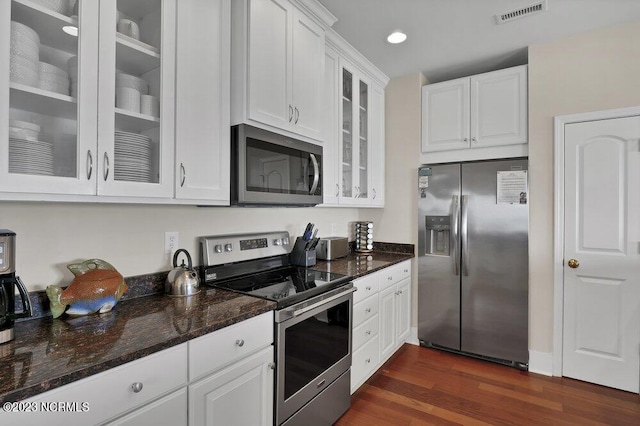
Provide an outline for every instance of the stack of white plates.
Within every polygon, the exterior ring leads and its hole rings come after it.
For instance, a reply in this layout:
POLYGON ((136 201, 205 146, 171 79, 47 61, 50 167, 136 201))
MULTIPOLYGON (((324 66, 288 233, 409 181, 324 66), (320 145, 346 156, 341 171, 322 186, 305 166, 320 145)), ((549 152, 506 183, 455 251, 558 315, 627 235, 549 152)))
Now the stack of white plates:
POLYGON ((114 172, 114 178, 117 180, 137 182, 152 182, 152 139, 144 135, 115 130, 115 149, 114 155, 115 159, 114 172))
POLYGON ((37 87, 39 79, 39 56, 40 40, 38 34, 31 28, 23 24, 11 20, 10 64, 10 81, 37 87))
POLYGON ((39 62, 39 87, 42 89, 66 95, 69 95, 69 75, 62 69, 44 62, 39 62))
POLYGON ((68 59, 67 64, 67 69, 71 84, 70 85, 70 96, 77 98, 78 82, 78 56, 73 56, 68 59))
POLYGON ((9 173, 18 173, 44 175, 52 176, 54 174, 53 167, 53 147, 51 142, 15 138, 9 137, 9 173))
POLYGON ((149 86, 147 81, 139 77, 133 75, 117 72, 116 75, 116 89, 120 87, 126 87, 134 89, 140 92, 141 95, 145 95, 149 93, 149 86))

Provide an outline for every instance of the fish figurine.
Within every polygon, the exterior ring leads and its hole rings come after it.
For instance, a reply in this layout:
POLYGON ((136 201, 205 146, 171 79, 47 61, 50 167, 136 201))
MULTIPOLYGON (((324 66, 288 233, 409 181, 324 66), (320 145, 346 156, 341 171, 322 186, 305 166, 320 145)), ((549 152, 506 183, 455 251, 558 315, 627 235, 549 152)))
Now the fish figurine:
POLYGON ((70 315, 85 315, 97 312, 102 313, 110 311, 117 303, 128 289, 123 276, 109 263, 100 259, 90 259, 81 263, 67 265, 68 269, 76 276, 68 287, 63 290, 60 286, 54 285, 47 286, 46 292, 50 302, 50 307, 54 318, 58 318, 65 312, 70 315))

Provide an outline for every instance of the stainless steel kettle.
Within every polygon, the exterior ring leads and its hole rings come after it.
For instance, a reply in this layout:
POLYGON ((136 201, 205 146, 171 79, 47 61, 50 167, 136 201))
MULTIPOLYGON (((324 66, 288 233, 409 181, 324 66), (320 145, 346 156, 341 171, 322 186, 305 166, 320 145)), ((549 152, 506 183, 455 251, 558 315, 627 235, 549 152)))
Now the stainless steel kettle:
POLYGON ((188 296, 196 294, 200 291, 200 280, 198 274, 192 267, 192 258, 186 249, 177 249, 173 257, 173 263, 174 269, 171 270, 168 275, 165 282, 165 292, 170 295, 177 296, 188 296), (185 265, 184 260, 180 266, 177 265, 179 253, 184 253, 189 264, 185 265))

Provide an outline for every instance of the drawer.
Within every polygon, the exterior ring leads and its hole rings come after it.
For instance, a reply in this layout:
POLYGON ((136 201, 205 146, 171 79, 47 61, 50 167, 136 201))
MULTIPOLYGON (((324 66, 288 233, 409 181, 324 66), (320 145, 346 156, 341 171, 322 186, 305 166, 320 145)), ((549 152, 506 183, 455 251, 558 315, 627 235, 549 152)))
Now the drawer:
POLYGON ((223 367, 272 344, 274 339, 274 323, 273 312, 271 311, 252 318, 189 341, 189 380, 192 381, 209 374, 223 367))
POLYGON ((379 315, 375 315, 358 326, 354 328, 353 333, 352 342, 352 346, 354 351, 358 349, 365 343, 374 337, 377 336, 379 327, 379 315))
POLYGON ((25 425, 39 425, 99 424, 148 403, 161 396, 186 385, 187 381, 187 343, 154 354, 36 396, 26 401, 37 403, 40 408, 43 403, 66 403, 78 405, 66 412, 44 412, 41 408, 38 413, 1 413, 0 423, 5 424, 5 416, 10 415, 10 423, 25 425), (140 392, 134 392, 131 386, 135 383, 143 384, 140 392), (22 419, 20 414, 30 414, 22 419))
POLYGON ((362 301, 354 305, 353 311, 353 327, 355 327, 377 314, 379 309, 378 302, 378 294, 375 294, 371 297, 369 297, 362 301))
POLYGON ((386 288, 391 285, 395 284, 406 278, 411 276, 411 262, 412 261, 408 260, 401 263, 391 266, 380 271, 380 278, 379 289, 382 290, 386 288))
POLYGON ((355 304, 378 292, 378 282, 379 282, 377 274, 371 274, 358 279, 353 282, 354 286, 357 287, 357 291, 354 294, 353 299, 353 303, 355 304))
POLYGON ((352 359, 351 378, 351 392, 353 393, 375 370, 379 362, 379 358, 378 337, 376 336, 359 349, 353 353, 352 359))

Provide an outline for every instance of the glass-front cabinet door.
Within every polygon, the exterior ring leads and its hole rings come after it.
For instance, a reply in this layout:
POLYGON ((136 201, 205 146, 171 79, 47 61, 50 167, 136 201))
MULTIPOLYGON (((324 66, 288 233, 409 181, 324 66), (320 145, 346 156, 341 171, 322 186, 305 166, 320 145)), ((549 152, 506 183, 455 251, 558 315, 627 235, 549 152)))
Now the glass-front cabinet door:
POLYGON ((175 20, 176 0, 101 0, 100 5, 100 33, 98 131, 98 195, 149 197, 171 197, 173 192, 175 60, 175 20))
POLYGON ((75 2, 63 1, 14 0, 0 2, 1 27, 5 30, 0 34, 0 118, 0 191, 18 193, 95 194, 97 107, 97 91, 95 82, 98 71, 98 4, 94 1, 79 0, 75 2))
POLYGON ((14 193, 20 198, 34 198, 28 194, 97 195, 171 198, 173 193, 175 60, 175 0, 8 0, 0 2, 0 18, 4 29, 0 34, 0 175, 0 193, 14 193))
POLYGON ((340 163, 341 170, 340 203, 365 204, 369 198, 370 172, 369 111, 369 96, 370 88, 368 82, 361 78, 351 65, 341 60, 340 73, 342 92, 342 100, 340 108, 340 113, 342 125, 340 163))

